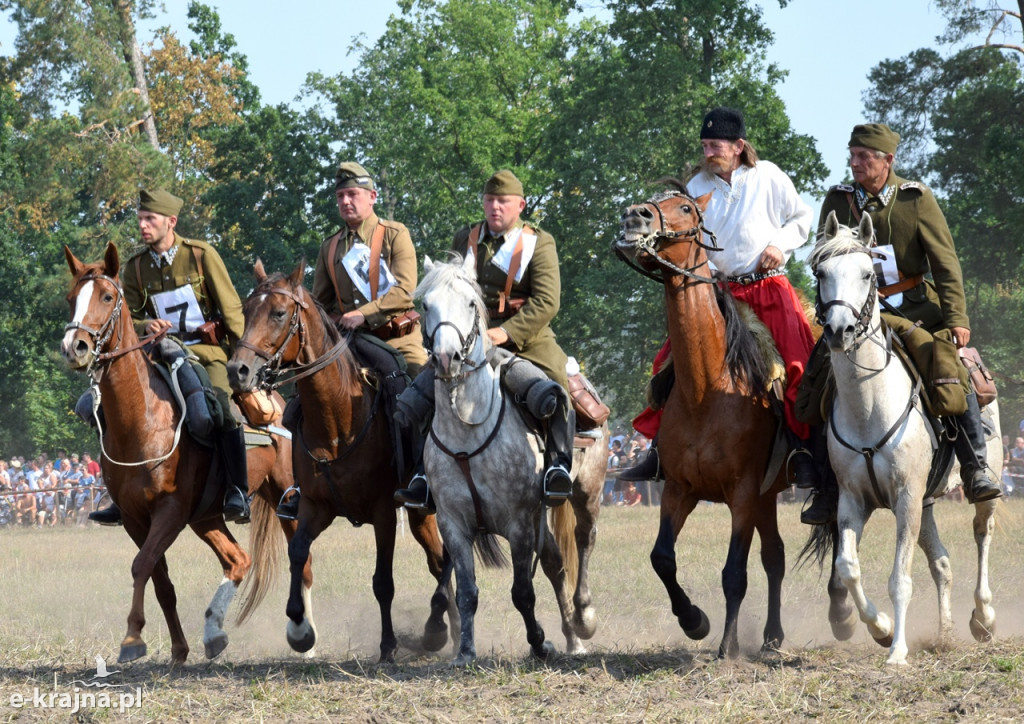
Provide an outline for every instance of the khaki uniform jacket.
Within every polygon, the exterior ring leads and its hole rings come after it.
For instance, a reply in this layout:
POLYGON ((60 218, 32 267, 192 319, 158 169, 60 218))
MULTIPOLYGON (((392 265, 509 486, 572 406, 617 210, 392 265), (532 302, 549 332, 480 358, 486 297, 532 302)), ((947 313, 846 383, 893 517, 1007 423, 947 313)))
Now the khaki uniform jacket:
MULTIPOLYGON (((554 381, 568 389, 566 369, 567 356, 557 343, 550 324, 559 309, 561 292, 560 273, 555 242, 552 236, 533 225, 529 226, 538 236, 534 253, 519 282, 514 282, 510 294, 511 298, 526 300, 519 312, 510 318, 491 320, 491 327, 501 326, 509 336, 514 352, 537 365, 554 381)), ((497 307, 500 293, 504 291, 508 274, 490 262, 494 253, 504 242, 504 236, 493 238, 484 222, 478 242, 479 257, 476 264, 478 281, 483 292, 485 304, 492 309, 497 307)), ((472 227, 466 227, 456 234, 452 249, 465 256, 472 227)))
MULTIPOLYGON (((943 214, 930 190, 925 185, 900 178, 890 171, 886 186, 895 185, 896 192, 886 205, 877 197, 869 198, 865 206, 873 221, 878 245, 893 244, 898 268, 904 278, 931 272, 933 278, 904 293, 900 312, 913 321, 920 321, 930 332, 957 327, 970 328, 961 268, 952 237, 943 214)), ((856 226, 859 222, 849 205, 848 194, 852 194, 857 205, 855 190, 858 186, 837 185, 829 189, 820 212, 819 231, 832 210, 841 224, 856 226)))
MULTIPOLYGON (((342 313, 328 270, 328 264, 333 263, 342 304, 345 312, 358 309, 367 317, 364 326, 367 331, 375 330, 393 318, 413 309, 412 294, 416 287, 418 275, 415 249, 408 229, 401 223, 383 219, 373 213, 360 224, 354 235, 350 234, 339 241, 334 260, 327 260, 333 235, 322 242, 316 263, 312 292, 315 299, 333 316, 342 313), (388 291, 372 301, 365 298, 353 283, 341 261, 355 243, 354 238, 369 247, 378 224, 385 228, 380 257, 397 281, 388 291)), ((387 340, 388 344, 402 353, 408 363, 423 365, 427 358, 418 324, 411 332, 403 337, 387 340)), ((339 234, 346 234, 347 229, 343 229, 339 234)))
POLYGON ((223 318, 227 333, 225 343, 216 346, 198 343, 188 346, 205 367, 214 362, 226 363, 230 351, 244 333, 244 320, 241 302, 221 258, 215 248, 206 242, 184 238, 175 233, 174 245, 179 247, 171 266, 162 268, 157 265, 147 247, 128 259, 123 268, 120 278, 137 334, 144 335, 146 324, 156 318, 155 310, 149 297, 153 294, 191 285, 201 308, 205 321, 223 318), (200 276, 193 248, 200 249, 203 276, 200 276), (136 257, 140 258, 139 270, 142 285, 136 272, 136 257))

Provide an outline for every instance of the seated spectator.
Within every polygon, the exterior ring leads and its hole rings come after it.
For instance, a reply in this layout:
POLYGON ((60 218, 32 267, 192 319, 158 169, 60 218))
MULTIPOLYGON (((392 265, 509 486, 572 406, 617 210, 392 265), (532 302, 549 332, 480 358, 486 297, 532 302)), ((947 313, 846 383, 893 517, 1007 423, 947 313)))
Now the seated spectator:
POLYGON ((31 494, 27 481, 23 481, 17 489, 17 492, 22 494, 16 496, 15 510, 16 510, 18 523, 24 526, 30 526, 34 524, 36 520, 37 510, 37 503, 36 496, 31 494))
POLYGON ((642 496, 637 489, 634 481, 622 481, 623 490, 622 491, 622 500, 617 504, 627 507, 633 507, 639 505, 642 500, 642 496))

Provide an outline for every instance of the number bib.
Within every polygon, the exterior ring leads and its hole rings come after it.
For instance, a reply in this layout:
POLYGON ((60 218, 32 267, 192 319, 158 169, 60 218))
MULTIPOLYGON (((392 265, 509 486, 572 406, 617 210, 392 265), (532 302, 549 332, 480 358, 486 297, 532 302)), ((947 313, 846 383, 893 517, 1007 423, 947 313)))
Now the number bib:
MULTIPOLYGON (((893 244, 874 246, 874 250, 885 256, 882 258, 874 257, 873 264, 878 286, 882 287, 894 284, 900 281, 900 277, 896 262, 893 244)), ((902 294, 895 294, 887 297, 887 301, 894 307, 899 307, 902 302, 902 294)))
MULTIPOLYGON (((370 251, 369 247, 361 243, 355 243, 342 259, 343 266, 354 286, 366 300, 371 301, 370 297, 369 268, 370 251)), ((378 285, 378 298, 384 295, 396 283, 395 279, 383 257, 380 261, 380 267, 378 285)))
MULTIPOLYGON (((205 322, 198 300, 191 285, 184 285, 173 290, 157 293, 150 296, 154 306, 156 317, 169 321, 172 325, 170 334, 181 337, 194 332, 205 322)), ((186 344, 196 344, 199 340, 186 341, 186 344)))

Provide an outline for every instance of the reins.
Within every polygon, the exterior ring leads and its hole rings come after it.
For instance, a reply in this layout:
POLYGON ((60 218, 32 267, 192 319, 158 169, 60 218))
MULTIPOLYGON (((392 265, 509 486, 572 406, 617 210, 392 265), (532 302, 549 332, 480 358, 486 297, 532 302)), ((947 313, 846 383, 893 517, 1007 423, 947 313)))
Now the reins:
MULTIPOLYGON (((82 276, 71 292, 75 292, 84 281, 104 280, 114 287, 117 297, 115 307, 107 321, 96 330, 75 321, 69 322, 63 331, 82 330, 89 336, 93 344, 94 356, 85 371, 90 379, 90 390, 92 398, 92 412, 97 428, 102 456, 113 464, 122 467, 136 467, 164 462, 174 453, 180 442, 181 432, 186 415, 184 397, 177 385, 176 371, 185 360, 181 358, 171 367, 172 390, 178 403, 180 412, 171 447, 164 455, 136 462, 124 462, 113 459, 105 449, 103 424, 99 412, 102 396, 99 384, 109 363, 166 336, 166 330, 139 339, 135 344, 120 350, 120 334, 113 350, 106 352, 99 351, 109 343, 120 320, 124 302, 124 293, 119 283, 112 277, 102 274, 82 276)), ((143 354, 146 364, 153 364, 149 356, 143 354)))
POLYGON ((696 273, 697 269, 708 266, 710 260, 706 257, 702 262, 688 268, 683 268, 660 256, 661 247, 667 242, 676 242, 683 239, 691 239, 699 246, 708 251, 719 251, 716 234, 705 227, 703 212, 692 197, 680 191, 671 191, 660 194, 645 201, 641 206, 652 206, 657 213, 660 228, 631 242, 626 241, 624 231, 613 244, 613 249, 618 257, 630 267, 644 276, 660 283, 664 283, 664 270, 670 271, 670 276, 683 276, 698 282, 714 284, 718 281, 713 277, 696 273), (691 202, 697 215, 697 224, 689 229, 677 231, 668 230, 660 204, 667 199, 680 197, 691 202), (645 252, 663 269, 661 274, 645 269, 623 252, 623 245, 631 245, 635 251, 645 252), (710 239, 710 244, 703 242, 704 234, 710 239))

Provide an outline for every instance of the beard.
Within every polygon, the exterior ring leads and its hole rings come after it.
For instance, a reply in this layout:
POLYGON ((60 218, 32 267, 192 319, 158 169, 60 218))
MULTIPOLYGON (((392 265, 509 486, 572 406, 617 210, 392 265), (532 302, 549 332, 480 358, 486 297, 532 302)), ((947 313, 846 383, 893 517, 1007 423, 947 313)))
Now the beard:
POLYGON ((731 164, 727 158, 720 156, 710 156, 703 159, 701 166, 703 169, 713 174, 727 173, 732 170, 731 164))

